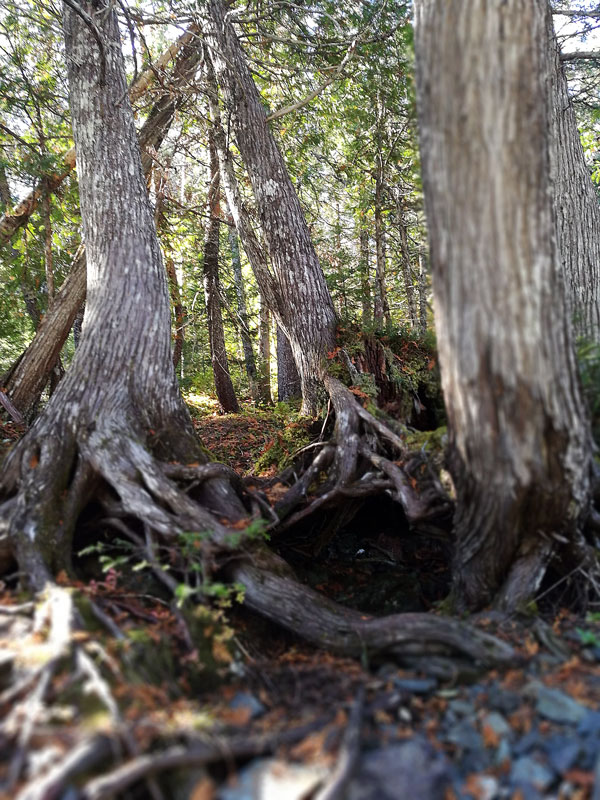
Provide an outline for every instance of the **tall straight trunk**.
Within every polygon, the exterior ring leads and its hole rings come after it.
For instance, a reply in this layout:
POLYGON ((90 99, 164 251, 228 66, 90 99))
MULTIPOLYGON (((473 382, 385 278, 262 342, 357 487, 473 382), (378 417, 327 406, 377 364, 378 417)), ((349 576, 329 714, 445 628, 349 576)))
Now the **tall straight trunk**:
POLYGON ((301 398, 301 388, 300 377, 294 361, 293 354, 289 341, 280 326, 277 326, 276 340, 277 344, 277 362, 278 402, 285 402, 301 398))
MULTIPOLYGON (((240 45, 222 0, 207 0, 208 13, 203 28, 211 62, 227 106, 232 130, 251 182, 263 232, 268 248, 276 286, 276 303, 273 309, 279 323, 289 338, 301 376, 304 412, 313 413, 318 409, 326 366, 326 354, 334 346, 336 318, 332 302, 299 201, 274 138, 269 128, 263 104, 251 76, 240 45)), ((261 292, 266 293, 267 287, 261 287, 261 292)))
POLYGON ((173 363, 176 370, 180 365, 182 356, 184 340, 184 331, 185 309, 182 302, 181 293, 174 262, 172 258, 168 257, 165 264, 166 268, 171 300, 174 316, 173 353, 173 363))
POLYGON ((203 277, 205 301, 211 358, 217 397, 222 410, 226 413, 239 413, 239 407, 230 375, 226 349, 220 297, 219 270, 220 202, 220 185, 218 159, 212 134, 209 129, 209 147, 210 167, 207 205, 209 218, 206 233, 203 256, 203 277))
POLYGON ((359 241, 359 268, 361 292, 362 316, 362 324, 364 328, 369 328, 372 323, 372 303, 370 279, 369 248, 369 233, 363 220, 360 224, 359 241))
POLYGON ((376 263, 374 314, 374 322, 382 328, 384 322, 390 323, 389 305, 387 300, 386 279, 386 251, 385 234, 383 220, 383 187, 382 168, 378 165, 376 178, 374 208, 375 225, 376 263))
POLYGON ((573 106, 568 91, 567 81, 552 23, 551 16, 547 22, 547 46, 550 52, 551 140, 551 175, 553 182, 557 221, 558 243, 566 281, 568 306, 576 334, 600 344, 600 204, 585 159, 573 106))
POLYGON ((427 261, 425 255, 420 252, 419 255, 419 274, 418 281, 419 303, 419 329, 422 335, 426 333, 428 325, 427 322, 427 261))
POLYGON ((259 295, 259 354, 258 377, 260 402, 266 404, 272 404, 273 400, 271 390, 271 350, 270 335, 271 317, 269 312, 269 308, 263 297, 259 295))
POLYGON ((412 328, 416 328, 418 324, 417 307, 415 290, 408 241, 408 235, 405 211, 402 203, 400 199, 397 200, 397 218, 401 249, 401 265, 404 288, 407 303, 409 322, 412 328))
MULTIPOLYGON (((57 294, 52 307, 43 318, 34 338, 23 355, 5 379, 5 388, 13 403, 25 417, 35 405, 55 366, 79 310, 85 301, 86 291, 86 256, 84 248, 80 248, 75 257, 69 276, 57 294)), ((139 133, 143 169, 147 183, 153 164, 152 152, 157 149, 167 133, 172 120, 176 102, 172 90, 160 94, 139 133)), ((197 43, 193 46, 185 46, 174 68, 175 87, 185 85, 192 75, 197 65, 199 47, 197 43)), ((26 208, 31 209, 31 202, 26 208)))
POLYGON ((549 101, 546 78, 549 66, 545 34, 548 10, 546 0, 420 0, 415 4, 418 102, 424 186, 430 242, 438 346, 450 436, 450 466, 457 493, 455 522, 456 542, 454 591, 460 605, 477 609, 495 599, 501 605, 514 608, 529 597, 539 583, 559 530, 569 541, 562 554, 577 550, 577 521, 588 505, 590 460, 589 433, 579 387, 555 235, 549 176, 549 101))
POLYGON ((238 235, 232 223, 229 229, 228 236, 231 257, 234 282, 236 292, 238 315, 240 323, 240 335, 244 357, 245 367, 251 396, 254 402, 259 402, 259 397, 256 362, 250 333, 246 297, 242 272, 238 235))

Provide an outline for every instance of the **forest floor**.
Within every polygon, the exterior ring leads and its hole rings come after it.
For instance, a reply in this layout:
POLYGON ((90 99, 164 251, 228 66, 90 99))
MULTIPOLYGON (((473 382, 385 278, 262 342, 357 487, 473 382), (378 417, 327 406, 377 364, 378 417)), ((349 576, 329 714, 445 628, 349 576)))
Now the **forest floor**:
MULTIPOLYGON (((118 798, 169 800, 413 800, 475 800, 600 799, 600 613, 580 619, 555 605, 547 614, 508 620, 482 613, 472 622, 508 642, 515 648, 516 662, 505 672, 483 671, 467 664, 452 675, 436 675, 435 663, 420 673, 387 661, 361 663, 316 650, 224 598, 202 620, 217 672, 203 669, 204 656, 188 646, 177 612, 124 563, 107 561, 105 575, 76 584, 64 582, 81 609, 82 597, 96 614, 85 633, 72 633, 58 655, 51 642, 61 636, 59 621, 67 610, 37 609, 7 580, 0 593, 0 797, 20 800, 118 798)), ((425 610, 435 612, 448 587, 448 544, 422 531, 414 537, 380 503, 365 510, 342 540, 335 540, 315 557, 302 539, 279 543, 281 550, 304 580, 336 600, 370 613, 425 610)), ((188 398, 197 427, 210 452, 250 478, 259 458, 263 477, 272 477, 294 443, 302 442, 307 429, 287 408, 220 417, 208 399, 188 398)), ((6 451, 21 433, 15 425, 0 426, 0 448, 6 451)))

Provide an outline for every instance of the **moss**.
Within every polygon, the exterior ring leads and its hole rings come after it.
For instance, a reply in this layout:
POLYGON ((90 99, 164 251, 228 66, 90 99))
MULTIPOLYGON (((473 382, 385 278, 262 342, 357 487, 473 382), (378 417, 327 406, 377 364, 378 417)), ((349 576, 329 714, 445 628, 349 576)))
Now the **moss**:
POLYGON ((254 465, 253 472, 259 474, 274 467, 278 473, 293 463, 294 456, 299 450, 309 444, 312 439, 307 422, 299 421, 288 426, 276 435, 272 442, 265 449, 254 465))

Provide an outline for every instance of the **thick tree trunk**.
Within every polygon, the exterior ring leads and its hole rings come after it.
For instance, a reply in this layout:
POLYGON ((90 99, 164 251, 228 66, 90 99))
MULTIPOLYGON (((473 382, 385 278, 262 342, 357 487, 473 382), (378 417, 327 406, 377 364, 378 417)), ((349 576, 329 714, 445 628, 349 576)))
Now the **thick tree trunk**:
POLYGON ((209 130, 210 171, 207 204, 209 219, 206 232, 203 257, 203 277, 205 301, 211 358, 217 397, 222 410, 226 413, 239 413, 239 407, 230 375, 226 348, 221 307, 219 277, 220 195, 220 185, 218 159, 213 137, 209 130))
MULTIPOLYGON (((0 245, 8 242, 23 225, 25 225, 37 207, 40 199, 45 191, 54 192, 75 167, 75 148, 71 148, 63 157, 63 167, 56 173, 47 174, 37 183, 35 187, 12 208, 0 217, 0 245)), ((187 31, 157 59, 155 63, 142 73, 129 91, 129 95, 132 101, 139 98, 182 48, 196 38, 194 26, 187 31)))
MULTIPOLYGON (((40 395, 54 368, 79 310, 85 301, 86 291, 86 256, 84 248, 80 248, 76 255, 69 275, 41 323, 32 342, 4 382, 6 392, 14 404, 24 416, 28 416, 39 400, 40 395)), ((153 155, 167 133, 172 120, 177 101, 170 90, 160 94, 139 133, 139 138, 144 174, 147 182, 153 164, 153 155)), ((197 67, 199 46, 195 41, 194 46, 186 45, 174 68, 174 87, 184 86, 197 67)), ((34 210, 29 203, 27 215, 34 210)))
POLYGON ((232 263, 232 268, 237 300, 238 315, 240 323, 240 334, 244 356, 244 360, 251 398, 255 402, 259 402, 258 378, 254 352, 250 333, 246 300, 246 296, 242 271, 238 236, 234 227, 230 227, 228 236, 232 263))
POLYGON ((4 498, 0 519, 13 541, 21 569, 38 588, 57 570, 69 567, 73 527, 78 514, 99 480, 111 485, 125 508, 151 518, 153 527, 174 528, 168 513, 151 499, 162 491, 160 474, 144 444, 176 461, 204 460, 186 408, 180 396, 172 364, 168 289, 145 183, 124 70, 115 9, 97 4, 102 13, 95 17, 106 43, 105 82, 100 79, 102 72, 100 50, 81 17, 65 5, 64 20, 73 132, 77 153, 80 198, 87 253, 87 292, 86 323, 72 365, 42 414, 10 454, 0 481, 0 493, 4 498), (145 486, 136 483, 145 471, 145 486), (126 320, 127 336, 122 335, 126 320))
POLYGON ((419 278, 418 282, 419 298, 419 330, 423 335, 426 331, 428 326, 427 323, 427 263, 426 256, 420 252, 419 255, 419 278))
POLYGON ((516 605, 535 589, 553 545, 553 535, 560 531, 575 542, 577 521, 588 504, 590 459, 589 434, 579 388, 555 237, 549 179, 549 114, 547 88, 546 0, 463 0, 459 3, 421 0, 416 4, 416 39, 419 115, 424 185, 430 240, 438 347, 449 426, 451 470, 457 491, 455 589, 459 604, 475 609, 495 598, 502 604, 516 605))
POLYGON ((234 135, 250 178, 278 290, 278 301, 273 311, 290 341, 301 377, 304 409, 306 413, 315 413, 319 406, 319 394, 322 389, 326 355, 333 347, 335 338, 335 313, 329 292, 315 252, 299 201, 286 169, 284 161, 268 125, 264 108, 247 66, 240 44, 221 0, 209 0, 204 32, 215 74, 223 92, 234 135), (302 324, 308 319, 311 324, 302 324))
POLYGON ((550 162, 554 193, 559 248, 566 282, 568 307, 576 335, 600 343, 600 204, 589 173, 579 135, 575 113, 569 96, 567 82, 550 14, 547 23, 547 46, 550 52, 551 141, 550 162))
POLYGON ((278 402, 284 402, 301 398, 301 386, 300 377, 294 361, 293 354, 289 341, 280 327, 281 326, 277 326, 277 368, 278 402))

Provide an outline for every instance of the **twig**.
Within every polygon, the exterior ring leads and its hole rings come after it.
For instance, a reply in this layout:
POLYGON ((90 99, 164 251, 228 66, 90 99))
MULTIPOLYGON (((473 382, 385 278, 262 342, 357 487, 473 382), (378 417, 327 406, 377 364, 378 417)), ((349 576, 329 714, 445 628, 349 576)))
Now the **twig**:
POLYGON ((360 751, 361 731, 365 694, 364 685, 361 685, 358 691, 350 713, 345 733, 337 763, 327 783, 316 795, 314 800, 343 800, 349 782, 356 768, 360 751))

